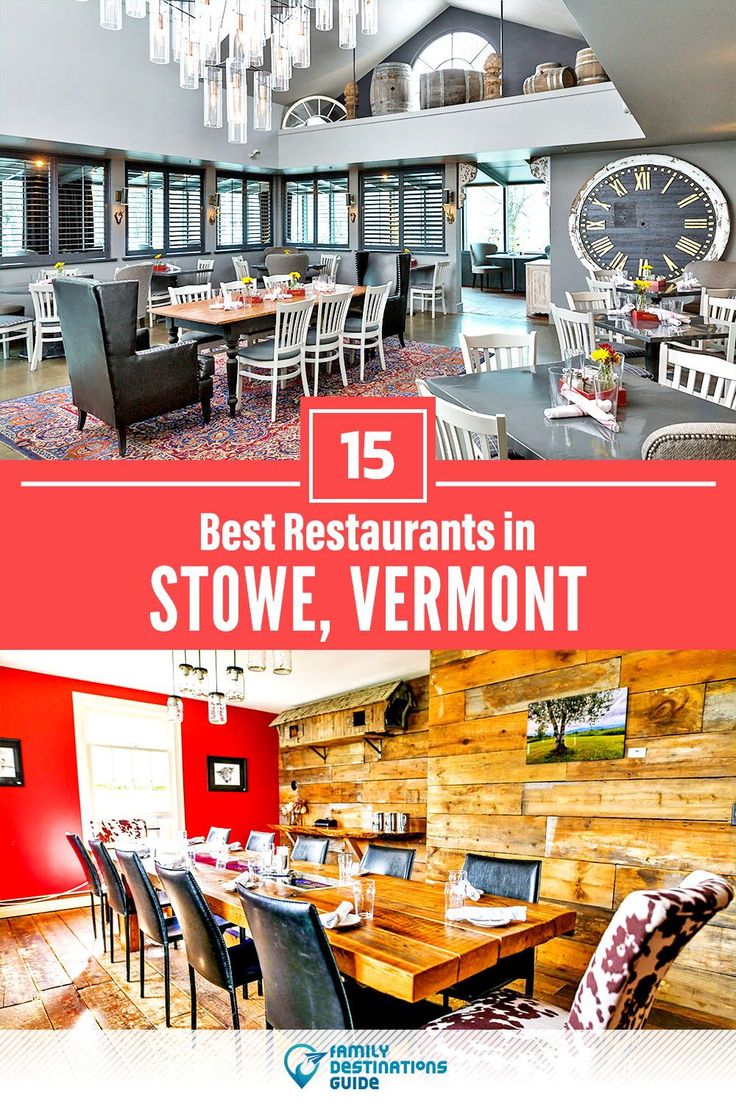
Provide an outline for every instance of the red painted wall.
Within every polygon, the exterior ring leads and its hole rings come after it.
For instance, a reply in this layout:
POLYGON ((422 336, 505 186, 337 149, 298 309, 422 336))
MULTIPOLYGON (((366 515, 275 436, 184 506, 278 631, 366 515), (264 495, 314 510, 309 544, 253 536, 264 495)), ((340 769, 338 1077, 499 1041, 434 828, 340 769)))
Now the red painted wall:
MULTIPOLYGON (((81 870, 63 834, 68 831, 81 832, 72 696, 73 691, 157 704, 165 703, 165 696, 0 667, 0 737, 21 739, 25 786, 16 788, 0 786, 0 900, 52 894, 71 889, 81 881, 81 870)), ((276 731, 268 726, 272 715, 245 709, 229 709, 227 726, 217 727, 208 724, 206 703, 186 700, 182 730, 182 752, 186 829, 192 835, 205 834, 211 825, 232 827, 232 839, 245 840, 249 829, 263 829, 278 817, 278 743, 276 731), (208 754, 246 757, 249 791, 235 794, 208 792, 206 760, 208 754)))

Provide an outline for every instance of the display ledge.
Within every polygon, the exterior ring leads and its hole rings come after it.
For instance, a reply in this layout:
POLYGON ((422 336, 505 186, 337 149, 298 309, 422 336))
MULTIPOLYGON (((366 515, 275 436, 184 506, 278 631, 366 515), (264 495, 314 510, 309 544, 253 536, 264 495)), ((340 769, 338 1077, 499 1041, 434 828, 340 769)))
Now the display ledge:
POLYGON ((287 835, 293 845, 296 836, 304 836, 331 839, 343 841, 348 849, 359 862, 362 858, 364 849, 360 844, 381 841, 385 843, 406 842, 416 840, 425 840, 426 832, 422 831, 390 833, 359 829, 351 829, 346 827, 328 828, 313 826, 274 824, 268 824, 270 829, 287 835))

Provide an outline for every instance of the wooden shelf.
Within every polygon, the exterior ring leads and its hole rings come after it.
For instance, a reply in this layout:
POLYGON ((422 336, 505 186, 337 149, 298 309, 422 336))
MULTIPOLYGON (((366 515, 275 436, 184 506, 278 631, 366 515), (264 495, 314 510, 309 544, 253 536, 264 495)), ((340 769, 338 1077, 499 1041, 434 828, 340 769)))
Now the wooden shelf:
POLYGON ((328 828, 299 825, 269 824, 269 828, 276 831, 333 839, 343 839, 347 838, 361 840, 405 841, 424 838, 424 832, 410 832, 394 833, 378 832, 370 830, 352 829, 344 827, 328 828))

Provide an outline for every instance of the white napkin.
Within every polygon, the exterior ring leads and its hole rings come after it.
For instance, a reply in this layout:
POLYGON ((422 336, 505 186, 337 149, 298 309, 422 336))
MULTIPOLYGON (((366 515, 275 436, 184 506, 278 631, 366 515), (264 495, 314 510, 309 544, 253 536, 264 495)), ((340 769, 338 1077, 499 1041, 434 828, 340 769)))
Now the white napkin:
POLYGON ((685 324, 680 315, 663 307, 655 307, 650 310, 662 321, 665 322, 669 325, 679 327, 685 324))
POLYGON ((634 304, 629 302, 618 308, 607 311, 607 315, 612 316, 623 317, 628 315, 635 309, 634 304))
POLYGON ((700 286, 697 280, 692 275, 685 274, 676 282, 675 286, 677 291, 699 290, 700 286))
POLYGON ((465 906, 458 908, 448 909, 446 913, 446 919, 459 921, 464 920, 478 923, 491 922, 506 923, 527 921, 527 910, 525 906, 496 907, 490 906, 465 906))
POLYGON ((465 897, 470 900, 477 901, 481 898, 482 892, 475 887, 466 879, 461 879, 460 887, 465 897))
POLYGON ((614 416, 610 412, 605 410, 594 400, 588 399, 578 393, 565 385, 561 388, 562 395, 581 409, 584 413, 589 415, 613 432, 618 432, 619 428, 618 424, 614 416))
POLYGON ((197 836, 195 837, 190 837, 187 841, 188 845, 192 845, 203 844, 205 843, 205 836, 197 836))
POLYGON ((321 915, 320 919, 324 928, 332 929, 338 928, 346 922, 357 918, 354 913, 354 906, 352 902, 346 901, 342 901, 333 912, 321 915))
POLYGON ((247 889, 255 887, 258 883, 249 872, 243 872, 230 881, 224 884, 224 888, 231 892, 236 892, 237 886, 247 889))
POLYGON ((574 404, 570 403, 569 404, 545 409, 544 414, 548 419, 569 418, 584 416, 584 411, 574 404))

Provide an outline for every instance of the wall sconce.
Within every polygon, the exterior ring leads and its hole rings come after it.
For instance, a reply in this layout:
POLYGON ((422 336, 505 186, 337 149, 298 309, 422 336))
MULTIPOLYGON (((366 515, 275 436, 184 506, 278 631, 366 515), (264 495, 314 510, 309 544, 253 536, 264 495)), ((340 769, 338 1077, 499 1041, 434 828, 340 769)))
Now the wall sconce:
POLYGON ((445 190, 444 195, 443 209, 446 219, 449 224, 453 224, 456 219, 455 191, 450 190, 445 190))
POLYGON ((115 202, 116 208, 113 216, 115 221, 118 226, 122 223, 125 216, 128 205, 128 188, 115 191, 115 202))
POLYGON ((211 225, 215 225, 220 212, 220 204, 221 196, 218 194, 214 194, 208 196, 208 223, 211 225))
POLYGON ((346 193, 346 204, 350 221, 352 223, 356 222, 358 212, 357 199, 355 195, 351 193, 346 193))

